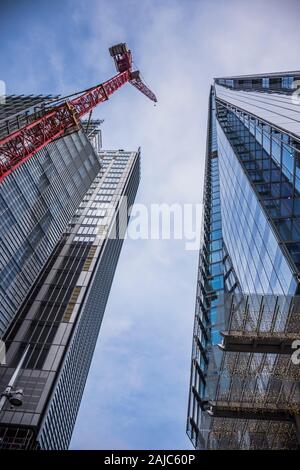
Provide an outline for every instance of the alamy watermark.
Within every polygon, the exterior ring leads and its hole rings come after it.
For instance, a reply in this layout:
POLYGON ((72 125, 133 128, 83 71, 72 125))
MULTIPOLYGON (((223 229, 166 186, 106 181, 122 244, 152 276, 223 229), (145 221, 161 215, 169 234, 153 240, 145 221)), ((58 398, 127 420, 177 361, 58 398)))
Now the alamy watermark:
MULTIPOLYGON (((200 245, 201 224, 202 204, 183 203, 185 204, 175 203, 170 204, 164 203, 153 203, 148 206, 143 204, 137 203, 128 208, 127 197, 124 195, 119 206, 119 224, 114 226, 107 237, 111 238, 115 238, 137 240, 180 240, 184 241, 185 249, 188 251, 198 250, 200 245), (127 222, 130 215, 130 221, 127 227, 127 222)), ((107 204, 107 211, 110 212, 109 209, 107 204)))
POLYGON ((300 339, 299 339, 292 341, 292 349, 295 350, 292 354, 291 359, 292 363, 296 365, 300 365, 300 339))

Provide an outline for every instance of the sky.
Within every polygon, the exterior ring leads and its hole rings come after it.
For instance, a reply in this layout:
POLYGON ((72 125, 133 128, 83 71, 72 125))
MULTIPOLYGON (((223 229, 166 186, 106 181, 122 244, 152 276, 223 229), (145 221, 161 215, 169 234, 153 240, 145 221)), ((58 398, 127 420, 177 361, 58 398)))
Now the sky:
MULTIPOLYGON (((103 148, 110 149, 142 150, 142 174, 136 202, 148 205, 152 203, 202 203, 208 96, 213 77, 240 74, 299 70, 299 24, 300 2, 292 0, 245 1, 241 0, 28 0, 1 0, 0 6, 1 30, 0 79, 5 81, 7 94, 51 93, 65 95, 87 88, 111 77, 116 72, 107 47, 125 41, 132 51, 135 63, 158 98, 157 107, 133 87, 126 85, 95 111, 93 117, 103 119, 103 148)), ((71 449, 191 449, 185 432, 198 255, 197 250, 187 251, 183 240, 125 240, 119 261, 71 443, 71 449)))

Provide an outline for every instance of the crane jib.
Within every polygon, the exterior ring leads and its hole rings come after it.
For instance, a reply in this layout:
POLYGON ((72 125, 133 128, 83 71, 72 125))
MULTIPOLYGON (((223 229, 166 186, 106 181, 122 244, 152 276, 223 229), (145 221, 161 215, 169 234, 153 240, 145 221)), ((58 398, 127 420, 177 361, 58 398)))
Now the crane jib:
POLYGON ((91 111, 95 107, 102 102, 108 100, 109 96, 116 91, 126 83, 129 82, 150 99, 155 102, 157 101, 156 97, 148 87, 142 82, 138 71, 132 71, 132 55, 126 44, 122 43, 112 47, 109 49, 110 53, 114 60, 118 74, 105 82, 85 91, 79 96, 70 101, 66 101, 56 106, 52 106, 44 115, 29 123, 0 140, 0 183, 13 171, 38 151, 55 139, 62 136, 71 129, 77 129, 80 124, 80 118, 91 111))

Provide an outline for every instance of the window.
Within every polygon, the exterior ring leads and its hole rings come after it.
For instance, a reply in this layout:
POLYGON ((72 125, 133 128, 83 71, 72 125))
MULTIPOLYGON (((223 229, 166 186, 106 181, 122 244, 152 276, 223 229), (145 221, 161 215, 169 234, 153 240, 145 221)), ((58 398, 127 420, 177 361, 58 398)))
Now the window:
POLYGON ((216 212, 212 214, 211 217, 211 222, 216 222, 220 220, 221 218, 221 214, 220 212, 216 212))
POLYGON ((112 196, 98 195, 95 197, 95 201, 104 202, 110 202, 112 200, 112 196))
POLYGON ((210 251, 213 251, 222 249, 222 240, 219 240, 211 242, 209 247, 210 251))
POLYGON ((117 186, 117 182, 113 183, 104 183, 101 187, 101 189, 111 189, 116 187, 117 186))
POLYGON ((219 290, 224 288, 224 281, 223 276, 217 276, 210 281, 211 287, 214 290, 219 290))
POLYGON ((90 209, 89 211, 88 209, 87 215, 89 216, 100 217, 104 217, 106 214, 106 210, 104 209, 90 209))
POLYGON ((216 264, 212 264, 209 269, 212 276, 219 275, 223 274, 223 264, 221 263, 214 263, 216 264))
POLYGON ((212 223, 211 225, 211 229, 212 231, 221 229, 222 228, 221 221, 222 220, 218 220, 218 221, 212 223))
POLYGON ((292 150, 289 146, 283 145, 283 151, 282 162, 286 169, 292 174, 293 174, 294 168, 294 159, 292 150))
POLYGON ((294 78, 289 76, 285 77, 282 77, 282 88, 288 89, 292 89, 293 88, 293 84, 294 78))
POLYGON ((222 237, 222 232, 221 230, 218 230, 211 232, 210 236, 211 240, 216 240, 222 237))
POLYGON ((227 86, 231 88, 232 88, 234 87, 234 83, 233 79, 226 79, 225 82, 226 86, 227 86))
POLYGON ((262 87, 265 88, 269 88, 269 78, 262 78, 262 87))
POLYGON ((223 256, 222 255, 222 250, 220 250, 218 251, 212 252, 210 256, 210 262, 212 263, 216 262, 220 262, 221 261, 223 256))
POLYGON ((222 340, 219 330, 212 330, 211 333, 211 340, 213 345, 217 344, 222 343, 222 340))

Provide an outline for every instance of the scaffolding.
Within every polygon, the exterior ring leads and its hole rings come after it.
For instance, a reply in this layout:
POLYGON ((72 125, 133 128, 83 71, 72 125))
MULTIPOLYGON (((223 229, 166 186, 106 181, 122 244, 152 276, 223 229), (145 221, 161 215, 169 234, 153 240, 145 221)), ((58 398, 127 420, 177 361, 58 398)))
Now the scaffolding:
POLYGON ((198 448, 285 449, 298 448, 300 440, 300 428, 299 424, 300 410, 300 366, 292 361, 292 341, 300 338, 300 298, 292 296, 246 295, 236 293, 234 294, 225 294, 219 309, 217 321, 224 328, 222 332, 223 341, 221 345, 210 345, 206 352, 208 363, 206 378, 206 397, 197 396, 197 390, 192 390, 201 410, 198 416, 198 423, 190 421, 188 426, 198 448))

